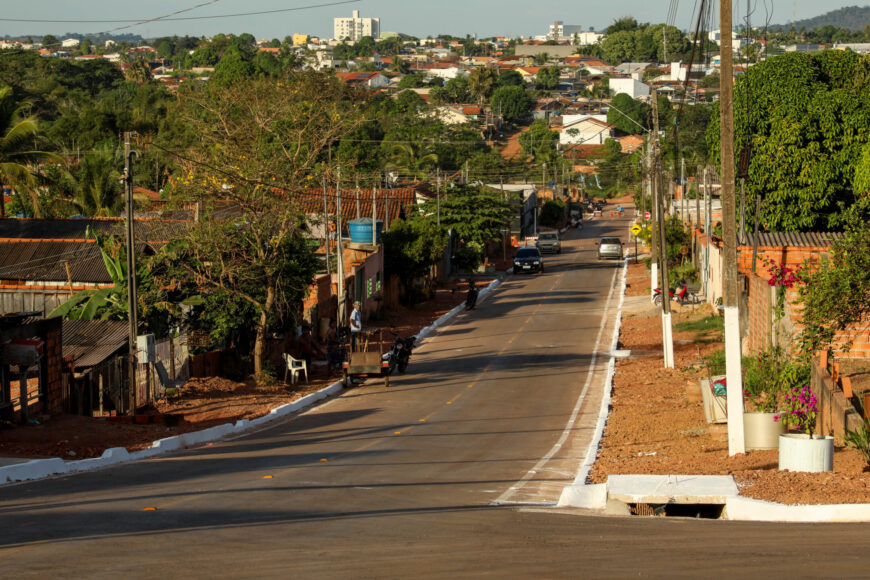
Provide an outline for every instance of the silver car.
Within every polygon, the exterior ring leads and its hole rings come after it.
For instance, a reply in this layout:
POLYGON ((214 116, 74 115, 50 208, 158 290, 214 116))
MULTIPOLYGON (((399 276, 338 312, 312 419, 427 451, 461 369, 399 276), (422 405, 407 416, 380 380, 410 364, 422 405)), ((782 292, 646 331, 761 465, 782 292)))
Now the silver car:
POLYGON ((561 244, 559 234, 554 232, 546 232, 539 235, 535 245, 541 253, 553 252, 554 253, 561 254, 561 244))
POLYGON ((615 237, 605 237, 600 239, 597 245, 598 249, 598 260, 607 258, 612 259, 623 259, 623 245, 620 239, 615 237))

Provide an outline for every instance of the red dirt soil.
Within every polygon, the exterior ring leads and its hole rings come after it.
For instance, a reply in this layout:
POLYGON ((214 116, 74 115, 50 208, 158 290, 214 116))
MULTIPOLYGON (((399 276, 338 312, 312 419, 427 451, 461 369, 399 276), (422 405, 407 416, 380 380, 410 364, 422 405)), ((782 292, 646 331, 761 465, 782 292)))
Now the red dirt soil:
MULTIPOLYGON (((778 451, 752 451, 729 458, 726 426, 706 424, 697 381, 707 375, 706 367, 698 363, 702 357, 722 347, 721 342, 697 342, 696 332, 674 332, 675 348, 675 369, 663 369, 661 354, 662 347, 661 318, 655 311, 650 314, 628 315, 623 319, 620 337, 621 348, 630 349, 635 353, 632 357, 618 361, 614 378, 611 408, 598 456, 589 477, 590 483, 602 483, 612 474, 733 474, 742 496, 789 504, 870 503, 870 472, 857 451, 841 447, 836 447, 833 473, 794 473, 778 470, 778 451)), ((628 265, 627 280, 629 288, 641 293, 648 291, 649 275, 644 263, 628 265)), ((673 313, 673 322, 698 319, 713 313, 709 307, 702 307, 694 313, 688 308, 673 313)))

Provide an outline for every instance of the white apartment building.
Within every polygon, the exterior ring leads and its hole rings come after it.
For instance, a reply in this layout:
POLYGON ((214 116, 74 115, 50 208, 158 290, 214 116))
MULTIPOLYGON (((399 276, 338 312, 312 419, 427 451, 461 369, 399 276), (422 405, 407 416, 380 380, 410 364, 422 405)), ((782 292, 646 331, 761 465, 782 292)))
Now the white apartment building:
POLYGON ((549 28, 548 35, 540 40, 557 40, 568 41, 579 46, 598 44, 601 38, 605 35, 591 31, 583 31, 582 26, 578 25, 566 25, 561 21, 555 21, 549 28))
POLYGON ((347 37, 351 42, 355 42, 366 36, 370 36, 374 39, 378 39, 380 34, 380 24, 378 18, 360 18, 358 10, 353 10, 351 18, 334 18, 334 39, 341 41, 347 37))

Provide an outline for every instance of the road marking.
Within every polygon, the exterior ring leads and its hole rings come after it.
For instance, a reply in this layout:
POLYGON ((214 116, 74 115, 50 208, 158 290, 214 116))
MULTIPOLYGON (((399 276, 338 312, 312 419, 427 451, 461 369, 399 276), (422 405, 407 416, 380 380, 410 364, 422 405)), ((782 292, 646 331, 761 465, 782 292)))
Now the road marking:
POLYGON ((598 354, 605 328, 609 320, 608 315, 615 288, 616 276, 618 269, 614 269, 610 289, 601 318, 601 322, 592 353, 586 379, 583 387, 564 430, 556 444, 514 485, 510 487, 491 504, 496 505, 509 502, 510 498, 525 486, 546 464, 561 448, 573 429, 583 403, 594 375, 598 354))
POLYGON ((399 431, 395 431, 394 433, 395 435, 399 435, 403 432, 399 431))

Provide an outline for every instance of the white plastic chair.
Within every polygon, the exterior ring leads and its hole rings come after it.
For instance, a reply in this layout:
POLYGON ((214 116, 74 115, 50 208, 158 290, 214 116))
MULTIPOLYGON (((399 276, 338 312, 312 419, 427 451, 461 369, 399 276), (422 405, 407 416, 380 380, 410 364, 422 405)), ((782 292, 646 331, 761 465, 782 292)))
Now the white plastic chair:
POLYGON ((308 383, 307 364, 305 360, 296 359, 289 354, 285 353, 284 352, 283 357, 286 363, 284 382, 287 383, 287 376, 288 372, 291 373, 291 384, 296 384, 298 375, 304 372, 306 384, 308 383))

